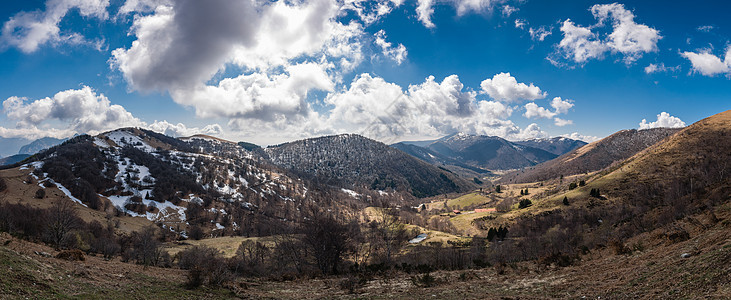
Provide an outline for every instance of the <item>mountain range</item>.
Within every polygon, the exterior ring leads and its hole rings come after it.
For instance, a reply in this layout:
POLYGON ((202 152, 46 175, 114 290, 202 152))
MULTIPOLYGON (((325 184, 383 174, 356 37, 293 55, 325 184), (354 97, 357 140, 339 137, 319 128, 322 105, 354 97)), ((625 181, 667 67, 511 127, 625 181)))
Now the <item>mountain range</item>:
POLYGON ((586 144, 585 142, 562 137, 547 139, 540 139, 512 142, 499 137, 456 133, 439 139, 430 141, 402 142, 391 145, 391 146, 430 163, 447 165, 470 169, 477 172, 489 170, 505 170, 522 168, 532 166, 555 158, 560 155, 586 144))

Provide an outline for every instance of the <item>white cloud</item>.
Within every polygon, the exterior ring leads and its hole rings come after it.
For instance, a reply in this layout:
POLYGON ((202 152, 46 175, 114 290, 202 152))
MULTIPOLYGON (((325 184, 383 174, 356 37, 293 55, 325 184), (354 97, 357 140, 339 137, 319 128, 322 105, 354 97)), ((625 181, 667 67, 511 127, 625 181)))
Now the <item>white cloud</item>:
POLYGON ((524 83, 518 83, 517 80, 508 73, 501 73, 494 75, 492 79, 485 79, 481 84, 482 91, 494 99, 499 101, 510 102, 517 102, 521 100, 533 100, 545 98, 547 93, 541 91, 541 89, 531 83, 528 86, 524 83))
POLYGON ((552 34, 552 28, 548 28, 547 30, 545 26, 541 26, 535 29, 533 27, 529 28, 529 33, 531 37, 532 40, 544 41, 546 37, 547 37, 552 34))
POLYGON ((192 136, 197 134, 214 135, 219 135, 223 133, 223 129, 219 124, 215 124, 207 125, 202 128, 195 127, 191 128, 182 123, 173 124, 166 121, 167 120, 159 121, 155 120, 155 122, 145 127, 148 128, 147 129, 164 134, 169 136, 178 137, 183 137, 192 136))
POLYGON ((195 107, 198 117, 209 118, 223 117, 230 118, 246 118, 266 120, 273 120, 294 115, 307 115, 312 112, 306 100, 309 90, 333 91, 334 84, 320 65, 309 62, 286 67, 283 73, 272 75, 260 72, 221 80, 216 86, 207 85, 195 87, 191 89, 178 89, 171 92, 173 99, 180 104, 195 107))
POLYGON ((504 5, 502 8, 502 13, 504 17, 509 17, 514 13, 518 11, 519 9, 513 6, 509 5, 504 5))
POLYGON ((639 124, 639 130, 645 129, 658 128, 664 127, 662 128, 681 128, 686 126, 685 122, 680 119, 676 117, 672 116, 666 112, 662 112, 657 115, 657 120, 653 122, 648 123, 646 119, 643 119, 639 124))
POLYGON ((596 136, 592 136, 582 135, 577 132, 572 132, 574 133, 559 135, 561 136, 576 140, 581 140, 590 143, 600 140, 602 138, 600 138, 596 136))
POLYGON ((217 124, 208 125, 203 128, 187 128, 183 123, 173 124, 163 121, 157 121, 149 125, 136 117, 120 105, 112 104, 105 95, 96 93, 93 89, 84 85, 81 89, 60 91, 51 97, 30 101, 25 98, 11 97, 3 101, 3 112, 9 120, 16 120, 16 128, 8 128, 0 127, 0 138, 21 137, 32 139, 47 137, 65 138, 77 134, 95 134, 124 127, 139 127, 177 136, 184 135, 191 135, 196 133, 215 134, 222 134, 222 127, 217 124))
POLYGON ((510 139, 513 140, 526 140, 542 138, 547 138, 549 135, 544 131, 536 124, 532 123, 510 139))
POLYGON ((431 16, 434 12, 433 4, 434 6, 434 0, 418 0, 418 4, 416 8, 417 17, 420 22, 427 28, 434 28, 435 26, 431 20, 431 16))
POLYGON ((55 45, 70 44, 85 44, 100 48, 101 41, 90 41, 78 33, 61 33, 59 26, 62 20, 70 10, 77 10, 81 16, 89 18, 108 19, 108 14, 106 9, 109 5, 109 0, 47 0, 44 11, 20 12, 14 15, 3 24, 0 40, 2 47, 10 46, 15 47, 25 53, 33 53, 41 46, 48 43, 55 45))
POLYGON ((515 28, 522 29, 524 29, 527 24, 527 22, 525 20, 521 19, 517 19, 514 21, 515 27, 515 28))
POLYGON ((319 59, 324 56, 340 61, 341 66, 354 67, 362 59, 359 42, 354 40, 362 35, 362 26, 355 22, 343 24, 336 20, 340 10, 339 4, 333 0, 317 0, 309 2, 266 1, 260 2, 249 0, 213 0, 209 1, 179 0, 156 8, 154 14, 136 17, 131 31, 137 38, 128 49, 120 48, 113 51, 112 66, 120 70, 132 89, 143 91, 156 90, 174 90, 202 84, 209 81, 216 74, 226 70, 227 65, 232 64, 247 70, 267 71, 291 64, 291 60, 304 57, 319 59))
POLYGON ((664 63, 656 64, 652 63, 645 67, 644 70, 646 74, 659 73, 668 72, 672 72, 676 71, 680 69, 680 66, 672 67, 666 67, 664 63))
POLYGON ((172 0, 126 0, 124 4, 120 7, 118 11, 118 15, 125 15, 137 12, 144 12, 142 13, 153 12, 158 7, 164 5, 171 5, 172 0))
POLYGON ((573 101, 569 100, 568 99, 564 100, 560 97, 555 97, 550 104, 554 109, 554 111, 551 111, 543 107, 539 106, 533 102, 528 103, 524 106, 527 111, 522 115, 528 118, 544 118, 548 119, 553 118, 555 125, 560 127, 573 124, 573 120, 567 120, 555 117, 560 114, 565 114, 574 106, 573 101))
POLYGON ((341 10, 349 10, 356 13, 364 24, 369 25, 374 23, 389 13, 395 8, 400 6, 403 2, 403 0, 377 0, 373 1, 365 0, 344 0, 341 10))
POLYGON ((67 129, 74 132, 90 133, 130 126, 141 126, 145 124, 135 117, 122 106, 111 104, 108 98, 102 94, 98 94, 89 87, 85 86, 77 90, 69 90, 58 92, 53 96, 29 102, 25 98, 11 97, 3 102, 3 110, 9 119, 17 121, 16 128, 35 128, 54 120, 68 123, 67 129))
POLYGON ((705 26, 701 26, 697 27, 697 30, 703 32, 709 32, 714 29, 714 26, 710 25, 703 25, 705 26))
MULTIPOLYGON (((458 16, 462 16, 470 12, 476 12, 478 13, 487 11, 491 11, 494 7, 506 2, 505 0, 448 0, 441 3, 453 5, 455 7, 458 16)), ((426 28, 434 28, 435 26, 431 19, 434 12, 434 5, 437 3, 433 0, 417 0, 418 3, 416 8, 417 18, 426 28)), ((503 14, 509 16, 513 12, 518 10, 511 6, 503 6, 502 11, 503 14)))
POLYGON ((554 112, 549 111, 549 110, 539 106, 533 102, 532 102, 525 104, 526 113, 525 111, 524 116, 527 118, 551 118, 553 117, 557 114, 554 112))
POLYGON ((521 130, 508 119, 512 113, 512 108, 496 101, 476 100, 477 93, 465 88, 456 75, 449 76, 439 82, 430 76, 422 84, 411 85, 405 91, 399 86, 368 74, 361 74, 355 78, 348 89, 329 95, 325 102, 333 107, 324 123, 335 132, 357 132, 373 138, 384 139, 391 141, 406 139, 412 137, 437 137, 456 132, 465 132, 479 134, 494 135, 511 138, 520 135, 521 130))
POLYGON ((566 120, 556 117, 558 118, 554 118, 554 124, 557 126, 561 127, 574 124, 572 120, 566 120))
POLYGON ((726 74, 727 76, 731 76, 731 45, 726 50, 725 58, 724 59, 711 53, 711 50, 707 49, 701 50, 698 52, 682 52, 681 56, 691 61, 693 71, 698 72, 706 76, 714 76, 720 74, 726 74))
POLYGON ((583 63, 592 58, 600 58, 606 50, 607 52, 608 46, 598 39, 597 35, 592 32, 590 28, 575 25, 570 19, 566 19, 563 23, 560 29, 564 36, 562 40, 559 42, 558 47, 563 54, 564 58, 571 60, 577 63, 583 63))
POLYGON ((505 2, 505 0, 456 0, 452 2, 456 7, 458 16, 462 16, 469 12, 479 12, 488 11, 492 10, 494 6, 498 5, 505 2))
POLYGON ((563 101, 561 97, 556 97, 551 101, 551 105, 555 110, 556 114, 564 114, 568 113, 568 110, 572 108, 574 105, 572 101, 568 99, 564 100, 563 101))
POLYGON ((657 43, 662 37, 657 30, 646 25, 634 22, 635 15, 625 8, 623 4, 613 3, 614 4, 594 5, 590 10, 598 23, 589 27, 583 27, 575 24, 569 19, 565 20, 560 29, 564 36, 557 46, 558 54, 581 65, 590 59, 601 58, 605 52, 622 53, 625 64, 630 64, 637 60, 645 53, 657 52, 657 43), (605 21, 611 21, 612 29, 611 33, 605 34, 593 30, 605 28, 605 21))
POLYGON ((391 43, 386 41, 386 34, 384 30, 380 30, 374 35, 376 39, 375 42, 382 50, 383 55, 393 60, 399 65, 405 60, 408 53, 404 45, 399 43, 397 47, 392 47, 391 43))

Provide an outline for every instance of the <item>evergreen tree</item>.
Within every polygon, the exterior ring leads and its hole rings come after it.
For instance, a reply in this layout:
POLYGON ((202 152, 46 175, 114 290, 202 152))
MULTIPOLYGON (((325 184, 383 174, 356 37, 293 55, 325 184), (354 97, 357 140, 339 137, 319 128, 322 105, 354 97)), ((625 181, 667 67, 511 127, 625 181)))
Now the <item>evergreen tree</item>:
POLYGON ((579 182, 579 186, 585 186, 586 182, 585 184, 585 180, 582 180, 579 182))
POLYGON ((498 184, 495 188, 495 190, 497 193, 501 193, 501 186, 499 185, 498 184))
POLYGON ((569 204, 568 198, 565 196, 563 199, 563 205, 568 206, 569 204))

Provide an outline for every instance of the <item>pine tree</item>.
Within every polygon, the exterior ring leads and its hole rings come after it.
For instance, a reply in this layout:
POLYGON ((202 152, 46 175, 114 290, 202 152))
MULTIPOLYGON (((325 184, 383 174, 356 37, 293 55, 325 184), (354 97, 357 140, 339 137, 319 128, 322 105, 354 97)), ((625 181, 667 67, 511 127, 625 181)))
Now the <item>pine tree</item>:
POLYGON ((569 202, 567 197, 566 195, 563 199, 563 205, 568 206, 569 204, 569 202))
POLYGON ((499 185, 497 185, 495 189, 495 190, 497 193, 501 193, 501 186, 499 185))
POLYGON ((582 180, 579 182, 579 186, 585 186, 586 182, 585 184, 585 180, 582 180))

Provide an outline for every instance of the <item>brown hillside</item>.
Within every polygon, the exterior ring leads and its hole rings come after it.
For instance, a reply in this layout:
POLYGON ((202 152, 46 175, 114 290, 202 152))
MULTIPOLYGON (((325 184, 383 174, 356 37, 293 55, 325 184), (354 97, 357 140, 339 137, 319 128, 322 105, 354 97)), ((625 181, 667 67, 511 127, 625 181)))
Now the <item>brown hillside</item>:
POLYGON ((637 154, 616 168, 602 179, 607 182, 606 187, 614 194, 626 198, 646 199, 652 204, 676 206, 686 202, 699 206, 710 206, 721 201, 728 201, 731 197, 730 177, 731 165, 731 109, 697 122, 665 140, 637 154))
POLYGON ((623 130, 603 139, 574 150, 555 159, 535 166, 507 174, 501 178, 501 183, 521 183, 542 181, 560 177, 593 172, 603 169, 617 162, 622 161, 668 137, 681 129, 656 128, 645 130, 623 130))

